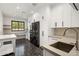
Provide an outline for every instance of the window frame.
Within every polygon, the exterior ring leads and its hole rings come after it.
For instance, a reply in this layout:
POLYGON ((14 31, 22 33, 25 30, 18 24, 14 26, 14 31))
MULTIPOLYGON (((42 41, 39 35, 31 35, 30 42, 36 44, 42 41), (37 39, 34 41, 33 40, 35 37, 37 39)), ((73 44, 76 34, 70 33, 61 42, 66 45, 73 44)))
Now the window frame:
POLYGON ((11 30, 14 31, 21 31, 25 31, 25 22, 23 21, 18 21, 12 20, 11 23, 11 30), (18 27, 17 30, 16 30, 16 26, 15 25, 15 30, 14 30, 13 26, 13 22, 17 22, 18 23, 18 27), (19 23, 23 23, 23 27, 22 30, 19 29, 21 29, 19 23))

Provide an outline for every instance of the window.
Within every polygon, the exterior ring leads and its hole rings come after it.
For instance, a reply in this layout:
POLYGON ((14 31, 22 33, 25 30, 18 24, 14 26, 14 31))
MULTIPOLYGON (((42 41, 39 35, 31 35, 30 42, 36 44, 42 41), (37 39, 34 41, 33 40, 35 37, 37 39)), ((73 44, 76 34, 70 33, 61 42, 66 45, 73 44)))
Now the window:
POLYGON ((14 30, 25 30, 25 22, 21 21, 11 21, 11 29, 14 30))

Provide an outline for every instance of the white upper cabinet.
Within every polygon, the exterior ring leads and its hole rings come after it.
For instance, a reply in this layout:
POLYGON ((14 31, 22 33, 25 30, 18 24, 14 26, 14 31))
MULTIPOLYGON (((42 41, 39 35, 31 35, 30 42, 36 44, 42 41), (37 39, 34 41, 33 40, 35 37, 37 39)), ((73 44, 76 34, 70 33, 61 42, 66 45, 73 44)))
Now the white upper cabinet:
POLYGON ((63 6, 59 5, 56 12, 57 14, 56 19, 57 25, 55 22, 55 26, 58 27, 62 27, 62 7, 63 6))
POLYGON ((63 8, 61 9, 63 9, 62 14, 63 12, 62 19, 62 26, 65 27, 71 27, 71 11, 72 7, 68 4, 63 4, 63 8))
POLYGON ((57 26, 57 28, 62 27, 70 27, 71 25, 71 8, 72 8, 69 4, 65 3, 67 4, 62 4, 56 5, 53 9, 52 7, 51 14, 51 26, 52 28, 56 28, 57 26))
POLYGON ((49 23, 49 27, 52 28, 57 28, 70 27, 79 27, 79 11, 78 11, 74 9, 73 9, 71 5, 67 3, 63 4, 57 4, 56 6, 52 7, 51 8, 51 15, 50 19, 51 19, 49 23))
POLYGON ((79 11, 78 11, 74 9, 72 11, 72 19, 71 23, 72 21, 71 27, 79 27, 79 11))
POLYGON ((61 27, 62 15, 62 7, 60 3, 59 5, 58 5, 53 8, 51 8, 51 22, 50 20, 51 24, 51 28, 61 27))

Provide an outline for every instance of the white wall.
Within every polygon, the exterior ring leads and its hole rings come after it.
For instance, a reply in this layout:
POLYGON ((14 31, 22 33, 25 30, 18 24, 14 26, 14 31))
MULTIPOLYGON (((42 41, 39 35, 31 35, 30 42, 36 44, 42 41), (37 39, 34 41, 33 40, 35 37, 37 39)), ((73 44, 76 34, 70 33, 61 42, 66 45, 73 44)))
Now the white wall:
POLYGON ((27 24, 27 19, 18 18, 14 18, 9 16, 3 16, 3 25, 10 25, 10 26, 3 26, 4 28, 8 28, 8 30, 6 29, 4 29, 4 34, 13 34, 13 33, 17 35, 26 35, 26 39, 27 37, 27 28, 28 22, 27 24), (11 31, 11 25, 11 20, 22 21, 26 22, 25 23, 25 31, 11 31))
POLYGON ((0 13, 0 34, 3 34, 3 16, 1 10, 0 13))

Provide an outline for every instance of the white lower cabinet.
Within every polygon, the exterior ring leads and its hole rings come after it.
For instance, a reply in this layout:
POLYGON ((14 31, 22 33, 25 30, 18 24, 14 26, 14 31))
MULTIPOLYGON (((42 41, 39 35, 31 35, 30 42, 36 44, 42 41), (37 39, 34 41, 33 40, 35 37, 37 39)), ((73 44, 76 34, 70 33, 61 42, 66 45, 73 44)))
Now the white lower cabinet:
POLYGON ((8 40, 2 40, 4 41, 0 41, 0 55, 3 55, 8 54, 14 52, 13 43, 12 45, 12 40, 8 41, 10 40, 6 41, 8 40))
POLYGON ((43 56, 55 56, 49 52, 48 51, 44 49, 43 52, 43 56))
POLYGON ((0 47, 0 55, 3 55, 13 52, 13 45, 11 44, 7 44, 9 45, 4 45, 0 47))
POLYGON ((49 52, 48 50, 44 49, 43 50, 43 56, 61 56, 53 52, 49 52))

